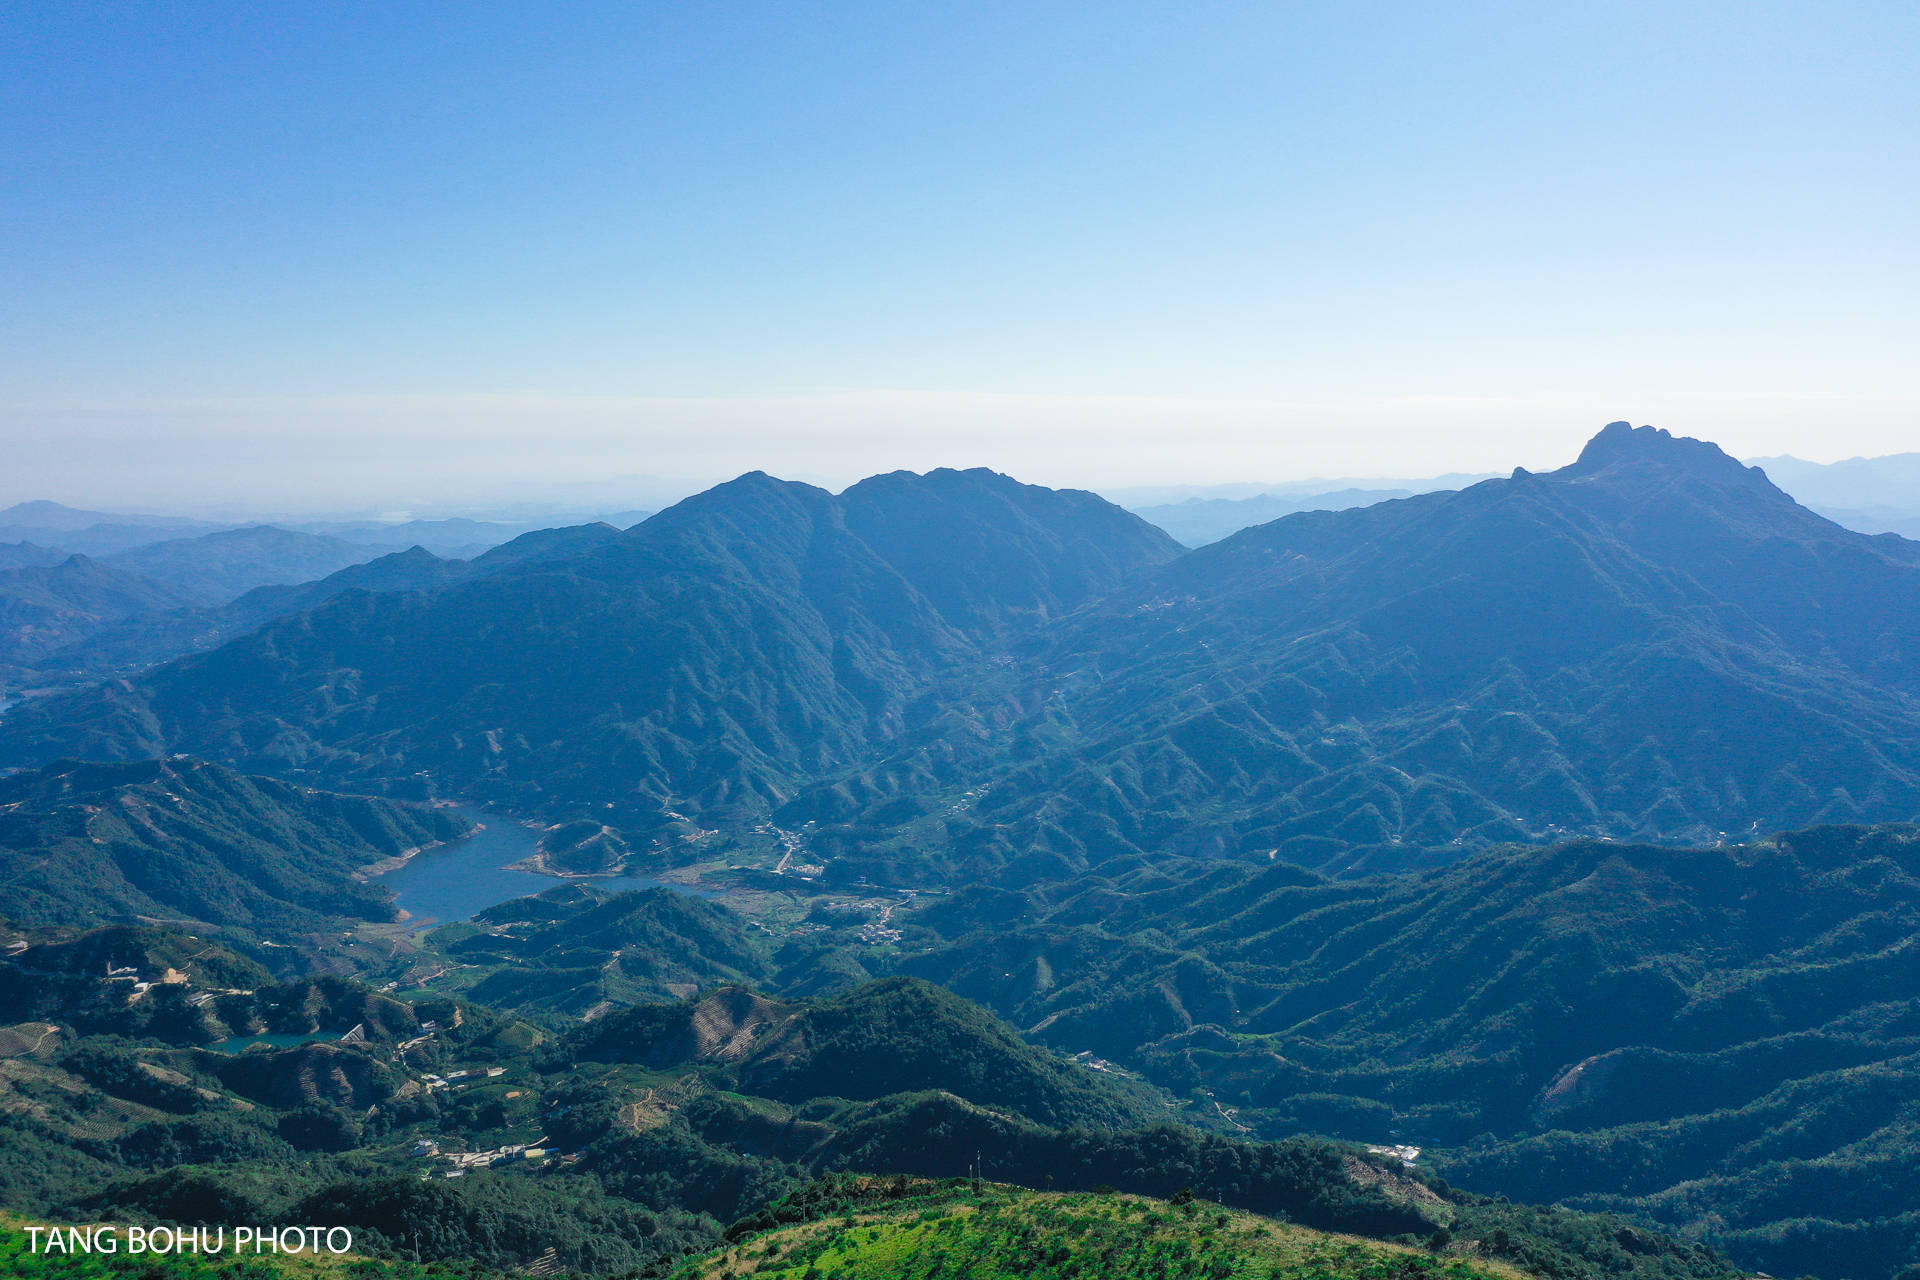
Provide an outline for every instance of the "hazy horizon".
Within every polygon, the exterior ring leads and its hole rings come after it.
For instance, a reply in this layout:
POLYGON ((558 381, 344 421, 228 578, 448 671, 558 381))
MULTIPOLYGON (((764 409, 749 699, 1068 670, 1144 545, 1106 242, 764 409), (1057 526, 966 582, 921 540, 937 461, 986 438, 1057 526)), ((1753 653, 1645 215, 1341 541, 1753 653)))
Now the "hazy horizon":
MULTIPOLYGON (((1507 401, 1324 405, 1181 404, 1032 399, 864 397, 854 413, 817 404, 681 404, 673 408, 695 421, 655 449, 637 449, 618 419, 632 410, 621 404, 586 403, 537 430, 525 425, 522 407, 474 405, 426 435, 395 431, 382 406, 360 404, 327 427, 264 434, 226 413, 186 411, 161 437, 118 438, 112 416, 8 433, 21 452, 0 480, 0 506, 39 498, 98 509, 288 513, 531 507, 578 511, 659 505, 754 469, 835 489, 885 471, 982 466, 1049 487, 1116 490, 1490 474, 1564 466, 1610 417, 1507 401), (922 429, 911 433, 887 424, 914 413, 922 429), (1377 423, 1388 409, 1400 417, 1392 426, 1377 423), (1550 425, 1529 425, 1537 411, 1550 425)), ((1753 426, 1689 430, 1675 414, 1628 419, 1710 441, 1743 459, 1788 456, 1821 463, 1907 452, 1914 438, 1897 423, 1905 406, 1881 401, 1869 406, 1886 424, 1877 431, 1802 430, 1780 419, 1779 406, 1751 405, 1753 426)), ((1719 417, 1743 406, 1722 403, 1693 414, 1719 417)))
MULTIPOLYGON (((354 493, 280 506, 251 502, 236 492, 194 501, 177 497, 147 503, 89 499, 84 493, 15 492, 0 481, 0 510, 29 502, 50 501, 65 507, 108 514, 164 516, 237 523, 283 519, 290 522, 443 520, 464 518, 500 522, 536 522, 545 518, 594 517, 638 510, 657 510, 752 471, 768 471, 781 479, 808 483, 837 492, 877 472, 841 477, 745 465, 730 474, 696 478, 635 474, 541 484, 529 481, 493 491, 395 505, 374 503, 354 493)), ((989 463, 961 461, 906 469, 923 472, 939 466, 985 467, 1026 483, 1094 491, 1121 505, 1138 507, 1178 502, 1189 496, 1234 498, 1274 491, 1309 493, 1352 487, 1435 487, 1505 474, 1524 463, 1478 469, 1458 467, 1439 470, 1284 476, 1102 485, 1071 482, 1044 482, 989 463)), ((1737 455, 1747 465, 1787 462, 1824 468, 1839 463, 1875 462, 1894 457, 1920 457, 1920 451, 1899 454, 1853 455, 1823 462, 1793 454, 1737 455)), ((1527 467, 1548 472, 1573 461, 1579 446, 1566 457, 1527 467)))
POLYGON ((18 250, 0 263, 0 503, 38 496, 125 508, 240 502, 266 510, 398 509, 507 502, 616 476, 660 477, 685 490, 753 467, 836 485, 889 469, 984 465, 1040 483, 1098 488, 1553 467, 1616 418, 1716 441, 1737 455, 1833 459, 1898 452, 1920 440, 1919 104, 1906 82, 1920 17, 1911 7, 1613 3, 1571 9, 1296 6, 970 6, 964 11, 858 4, 713 10, 634 6, 217 12, 80 5, 0 15, 9 67, 0 228, 18 250))

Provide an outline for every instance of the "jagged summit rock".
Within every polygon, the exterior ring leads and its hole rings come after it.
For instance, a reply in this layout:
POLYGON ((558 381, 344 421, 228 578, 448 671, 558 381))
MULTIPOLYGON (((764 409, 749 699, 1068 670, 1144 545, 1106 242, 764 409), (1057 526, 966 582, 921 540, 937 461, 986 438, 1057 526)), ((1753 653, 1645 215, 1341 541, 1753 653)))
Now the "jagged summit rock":
POLYGON ((1609 424, 1588 441, 1577 460, 1561 473, 1570 476, 1591 474, 1616 466, 1653 467, 1715 477, 1738 477, 1749 482, 1765 480, 1764 473, 1739 462, 1713 443, 1690 437, 1677 436, 1666 430, 1648 425, 1635 427, 1623 420, 1609 424))

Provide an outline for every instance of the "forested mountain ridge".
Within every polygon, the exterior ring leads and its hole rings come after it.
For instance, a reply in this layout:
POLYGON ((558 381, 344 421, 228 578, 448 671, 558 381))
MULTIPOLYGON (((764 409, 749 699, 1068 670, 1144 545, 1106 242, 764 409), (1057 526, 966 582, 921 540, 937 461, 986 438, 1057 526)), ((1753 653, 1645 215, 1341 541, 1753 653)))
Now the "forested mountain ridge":
POLYGON ((1182 549, 1161 531, 1088 492, 1027 486, 987 470, 936 469, 923 475, 902 471, 871 477, 849 488, 841 497, 848 528, 875 549, 934 606, 948 623, 975 638, 1003 638, 1033 629, 1085 603, 1107 595, 1142 568, 1173 559, 1182 549))
POLYGON ((365 561, 377 554, 365 547, 334 538, 287 530, 271 525, 256 525, 154 543, 107 556, 107 562, 173 588, 201 605, 220 605, 260 586, 306 583, 365 561))
POLYGON ((1821 822, 1920 818, 1920 547, 1832 525, 1711 445, 1621 423, 1602 431, 1569 467, 1344 511, 1294 514, 1185 555, 1156 529, 1090 495, 1039 490, 983 471, 876 476, 838 495, 754 473, 695 497, 622 534, 603 526, 521 539, 420 593, 347 594, 126 681, 21 709, 0 726, 0 758, 26 764, 60 754, 124 758, 179 749, 334 786, 476 794, 546 812, 597 811, 644 836, 690 816, 719 823, 776 810, 789 827, 812 822, 815 853, 835 874, 898 882, 965 874, 1044 880, 1133 853, 1279 858, 1346 870, 1434 861, 1497 843, 1582 833, 1696 842, 1821 822))
POLYGON ((322 607, 128 681, 26 708, 0 727, 9 758, 72 754, 112 758, 198 750, 249 769, 369 786, 415 785, 424 771, 443 790, 477 789, 509 801, 608 805, 626 821, 657 822, 664 808, 759 811, 899 730, 908 704, 932 674, 960 667, 1011 631, 1065 612, 1179 551, 1159 530, 1089 495, 1056 493, 979 471, 878 478, 839 496, 755 473, 709 491, 575 556, 508 568, 431 594, 344 595, 322 607), (916 493, 933 524, 908 519, 916 493))
POLYGON ((442 926, 427 936, 429 946, 449 961, 453 972, 441 986, 487 1004, 520 1012, 555 1010, 574 1017, 603 1013, 610 1007, 673 999, 727 984, 769 985, 776 972, 765 937, 750 929, 739 914, 720 905, 666 887, 614 894, 575 882, 482 910, 471 921, 442 926))
POLYGON ((948 847, 947 871, 1067 876, 1106 857, 1171 852, 1279 859, 1332 868, 1405 865, 1507 840, 1544 840, 1575 832, 1673 840, 1711 840, 1814 823, 1920 817, 1920 546, 1851 532, 1809 512, 1712 445, 1615 423, 1566 468, 1350 510, 1292 515, 1186 555, 1049 630, 1029 679, 1028 713, 991 741, 935 727, 904 740, 887 762, 804 795, 788 816, 823 823, 817 846, 885 874, 902 845, 948 847), (888 831, 873 805, 922 794, 926 813, 984 787, 977 805, 906 835, 888 831))
POLYGON ((69 558, 69 554, 61 550, 26 541, 9 543, 0 541, 0 570, 49 567, 69 558))
POLYGON ((459 580, 566 557, 619 535, 611 526, 597 524, 536 531, 495 547, 469 561, 443 559, 419 546, 354 563, 315 580, 258 586, 223 605, 138 614, 51 652, 39 662, 39 676, 56 681, 92 680, 133 672, 184 654, 210 649, 272 622, 313 609, 351 591, 386 592, 436 591, 459 580))
POLYGON ((414 1004, 335 979, 279 983, 201 939, 112 929, 59 942, 30 936, 26 949, 0 960, 0 1133, 0 1195, 14 1211, 51 1219, 227 1224, 279 1219, 350 1228, 365 1251, 455 1264, 627 1275, 790 1219, 794 1196, 813 1204, 847 1189, 839 1171, 885 1176, 894 1187, 983 1165, 998 1182, 1213 1201, 1311 1228, 1419 1243, 1453 1262, 1489 1257, 1558 1280, 1717 1280, 1737 1273, 1713 1252, 1611 1219, 1502 1205, 1411 1176, 1389 1158, 1313 1139, 1252 1143, 1175 1124, 1120 1128, 1142 1087, 1053 1058, 959 997, 896 981, 858 989, 841 1001, 776 1003, 739 990, 680 1005, 643 1006, 552 1039, 483 1007, 427 995, 414 1004), (183 965, 185 976, 129 1003, 103 964, 183 965), (830 1074, 847 1053, 863 1054, 856 1088, 820 1094, 806 1078, 809 1060, 830 1074), (1060 1128, 1035 1114, 1094 1120, 1096 1127, 1060 1128), (943 1006, 933 1025, 913 1015, 930 1000, 943 1006), (225 1037, 264 1033, 279 1039, 249 1046, 225 1037), (766 1016, 776 1021, 765 1048, 754 1037, 766 1016), (870 1004, 907 1016, 864 1017, 870 1004))
POLYGON ((106 764, 60 763, 0 780, 0 914, 17 922, 67 925, 157 919, 239 929, 284 946, 297 934, 332 928, 339 919, 391 920, 392 893, 356 880, 359 868, 465 834, 470 824, 452 814, 376 799, 319 792, 197 761, 169 760, 106 764))
POLYGON ((572 1053, 584 1060, 636 1063, 657 1070, 710 1062, 740 1091, 796 1104, 818 1096, 870 1102, 903 1093, 938 1090, 1054 1128, 1119 1129, 1166 1122, 1174 1113, 1164 1097, 1132 1080, 1096 1073, 1022 1041, 1012 1029, 962 997, 918 980, 894 978, 862 986, 838 999, 797 1002, 770 1000, 742 987, 723 987, 698 999, 672 1005, 643 1005, 607 1014, 571 1034, 572 1053))
POLYGON ((1259 1133, 1317 1132, 1421 1146, 1451 1180, 1486 1192, 1635 1213, 1687 1234, 1702 1233, 1775 1274, 1886 1275, 1920 1249, 1909 1189, 1919 1115, 1911 1083, 1920 1073, 1920 948, 1920 827, 1820 827, 1757 843, 1688 849, 1591 840, 1493 851, 1439 870, 1362 879, 1325 879, 1286 865, 1265 870, 1216 863, 1122 868, 1018 895, 978 888, 926 911, 907 933, 901 967, 986 1004, 1045 1044, 1103 1055, 1178 1093, 1232 1109, 1238 1122, 1259 1133))
POLYGON ((81 641, 120 621, 141 614, 180 608, 191 602, 185 593, 77 553, 52 564, 35 564, 0 570, 0 677, 32 668, 63 647, 81 641))

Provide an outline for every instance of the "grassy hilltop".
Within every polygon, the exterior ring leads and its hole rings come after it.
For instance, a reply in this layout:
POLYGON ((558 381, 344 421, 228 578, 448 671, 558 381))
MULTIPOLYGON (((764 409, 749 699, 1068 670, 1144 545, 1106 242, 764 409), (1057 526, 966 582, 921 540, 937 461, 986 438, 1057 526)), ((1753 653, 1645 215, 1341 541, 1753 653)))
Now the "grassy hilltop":
POLYGON ((1318 1231, 1179 1195, 1170 1201, 1108 1192, 1055 1194, 990 1183, 847 1177, 822 1181, 734 1227, 731 1245, 686 1262, 671 1273, 671 1280, 821 1280, 933 1280, 951 1276, 973 1280, 1126 1280, 1188 1276, 1219 1280, 1236 1277, 1282 1280, 1505 1280, 1532 1274, 1493 1254, 1507 1244, 1439 1232, 1423 1245, 1396 1244, 1318 1231))

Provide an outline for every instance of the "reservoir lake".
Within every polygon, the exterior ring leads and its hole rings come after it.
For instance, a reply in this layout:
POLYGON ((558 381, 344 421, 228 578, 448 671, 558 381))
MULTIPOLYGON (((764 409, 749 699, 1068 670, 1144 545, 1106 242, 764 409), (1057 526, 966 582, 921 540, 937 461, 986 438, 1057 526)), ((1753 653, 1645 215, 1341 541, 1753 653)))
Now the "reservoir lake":
POLYGON ((273 1049, 293 1048, 310 1043, 339 1041, 347 1032, 346 1028, 308 1033, 266 1034, 227 1038, 213 1042, 209 1047, 218 1052, 235 1056, 256 1045, 263 1045, 273 1049))
POLYGON ((453 811, 484 827, 472 836, 413 856, 401 867, 376 877, 373 882, 395 890, 398 906, 411 914, 410 926, 464 921, 492 905, 569 884, 581 884, 617 892, 658 886, 700 897, 717 896, 712 892, 646 876, 633 875, 563 878, 509 868, 536 854, 540 833, 505 815, 459 806, 453 811))

